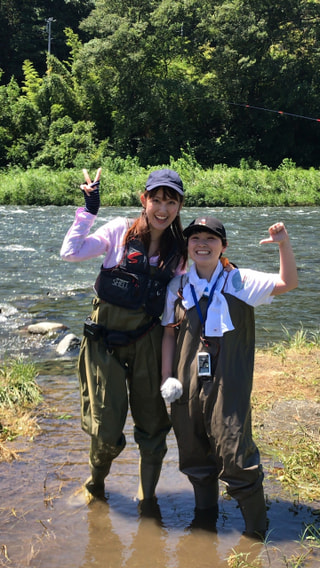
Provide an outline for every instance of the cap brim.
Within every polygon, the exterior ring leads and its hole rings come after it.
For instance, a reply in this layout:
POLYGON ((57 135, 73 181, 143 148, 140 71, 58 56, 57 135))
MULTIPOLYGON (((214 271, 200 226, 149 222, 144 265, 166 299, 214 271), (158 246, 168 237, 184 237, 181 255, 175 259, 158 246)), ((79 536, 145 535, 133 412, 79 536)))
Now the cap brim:
POLYGON ((146 188, 147 191, 151 191, 154 189, 161 187, 169 187, 177 192, 181 195, 184 196, 184 193, 182 189, 177 185, 173 183, 167 183, 169 182, 163 183, 159 182, 157 183, 147 187, 146 188))
POLYGON ((210 228, 202 224, 195 224, 185 228, 183 231, 183 235, 188 238, 191 234, 200 230, 204 232, 208 232, 213 234, 217 236, 222 240, 223 240, 222 235, 210 228))

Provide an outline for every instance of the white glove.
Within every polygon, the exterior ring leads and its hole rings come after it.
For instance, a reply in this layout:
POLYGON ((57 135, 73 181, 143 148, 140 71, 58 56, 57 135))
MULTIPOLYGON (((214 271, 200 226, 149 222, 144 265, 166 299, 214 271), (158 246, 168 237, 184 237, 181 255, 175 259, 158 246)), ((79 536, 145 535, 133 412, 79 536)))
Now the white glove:
POLYGON ((183 390, 182 384, 176 378, 170 377, 169 376, 164 383, 161 388, 161 394, 165 401, 169 403, 171 403, 180 398, 182 394, 183 390))

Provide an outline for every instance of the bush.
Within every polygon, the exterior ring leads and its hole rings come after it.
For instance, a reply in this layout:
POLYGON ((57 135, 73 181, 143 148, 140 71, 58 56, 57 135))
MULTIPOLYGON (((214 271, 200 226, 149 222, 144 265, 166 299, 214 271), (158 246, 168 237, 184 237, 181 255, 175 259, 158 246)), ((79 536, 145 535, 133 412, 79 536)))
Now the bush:
MULTIPOLYGON (((192 157, 185 154, 178 160, 171 160, 169 165, 159 165, 158 168, 169 167, 176 170, 182 177, 185 189, 185 205, 189 207, 212 207, 301 206, 320 205, 320 171, 313 168, 303 170, 286 161, 274 171, 257 164, 253 168, 245 167, 243 161, 240 168, 230 168, 220 164, 206 170, 202 169, 192 157)), ((106 157, 100 163, 85 160, 85 155, 80 152, 74 160, 78 167, 66 169, 53 169, 47 166, 31 169, 11 168, 0 171, 0 204, 35 205, 79 205, 83 203, 82 195, 79 186, 83 181, 82 167, 86 167, 93 177, 97 167, 101 165, 102 169, 101 182, 101 202, 103 206, 140 206, 140 195, 144 190, 146 180, 152 168, 147 169, 140 166, 137 160, 132 158, 106 157)), ((65 159, 65 155, 59 158, 52 146, 52 160, 56 163, 65 159)), ((66 134, 66 144, 73 131, 66 134)))

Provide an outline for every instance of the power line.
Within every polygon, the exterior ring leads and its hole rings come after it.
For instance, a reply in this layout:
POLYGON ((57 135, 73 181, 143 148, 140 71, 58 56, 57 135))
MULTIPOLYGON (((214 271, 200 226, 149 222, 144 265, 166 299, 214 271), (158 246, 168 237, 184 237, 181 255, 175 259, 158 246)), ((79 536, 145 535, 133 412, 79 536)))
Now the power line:
POLYGON ((308 120, 318 122, 320 122, 320 118, 316 118, 292 113, 279 110, 275 110, 256 106, 243 103, 237 103, 226 101, 220 101, 230 105, 243 107, 245 108, 259 110, 267 112, 275 113, 281 115, 285 115, 298 118, 302 118, 308 120))

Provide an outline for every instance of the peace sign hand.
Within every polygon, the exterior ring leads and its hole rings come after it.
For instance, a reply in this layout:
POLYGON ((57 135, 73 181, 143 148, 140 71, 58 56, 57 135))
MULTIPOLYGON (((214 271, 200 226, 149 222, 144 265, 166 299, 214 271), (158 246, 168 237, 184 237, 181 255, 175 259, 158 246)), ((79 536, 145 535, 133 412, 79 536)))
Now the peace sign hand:
POLYGON ((82 170, 85 178, 86 182, 85 184, 81 184, 80 187, 84 193, 89 196, 91 192, 95 190, 98 186, 99 189, 101 170, 101 168, 98 168, 94 181, 92 182, 87 170, 85 169, 82 170))
POLYGON ((86 182, 85 184, 81 184, 80 187, 83 192, 85 200, 85 210, 94 215, 97 215, 100 205, 100 197, 99 190, 100 182, 101 168, 98 168, 94 181, 92 183, 90 177, 86 169, 83 169, 83 172, 86 182))

